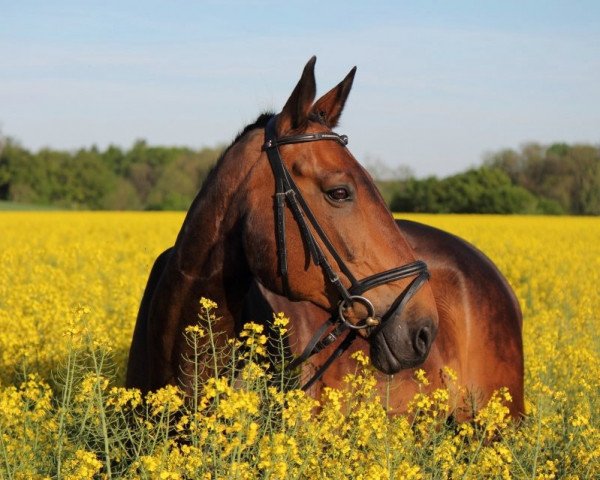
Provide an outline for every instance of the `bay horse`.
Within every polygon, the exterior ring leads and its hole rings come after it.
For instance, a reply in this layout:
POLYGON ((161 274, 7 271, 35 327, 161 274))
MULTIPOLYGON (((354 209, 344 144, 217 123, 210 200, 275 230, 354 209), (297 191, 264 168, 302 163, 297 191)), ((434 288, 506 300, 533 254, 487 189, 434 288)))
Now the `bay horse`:
MULTIPOLYGON (((189 347, 182 332, 197 321, 202 296, 218 302, 218 341, 223 343, 236 335, 244 321, 266 311, 289 311, 293 321, 290 343, 297 357, 292 363, 305 369, 324 361, 305 387, 317 396, 324 384, 338 384, 343 374, 355 368, 346 351, 368 347, 372 365, 389 376, 422 365, 435 374, 444 365, 449 365, 487 397, 496 386, 508 386, 514 398, 512 414, 522 413, 522 352, 519 307, 506 283, 485 257, 472 253, 461 258, 444 236, 431 238, 429 227, 414 225, 399 229, 373 182, 347 148, 348 138, 334 132, 354 81, 356 66, 341 82, 315 102, 314 56, 305 66, 300 79, 280 113, 263 115, 241 132, 219 159, 188 211, 174 246, 156 259, 142 299, 129 354, 126 385, 148 392, 172 383, 190 394, 189 347), (487 298, 482 291, 469 292, 471 270, 481 274, 473 282, 480 281, 491 271, 495 273, 486 282, 496 289, 487 298)), ((399 412, 407 406, 403 393, 390 406, 399 412)), ((453 242, 469 250, 465 243, 457 239, 453 242)))

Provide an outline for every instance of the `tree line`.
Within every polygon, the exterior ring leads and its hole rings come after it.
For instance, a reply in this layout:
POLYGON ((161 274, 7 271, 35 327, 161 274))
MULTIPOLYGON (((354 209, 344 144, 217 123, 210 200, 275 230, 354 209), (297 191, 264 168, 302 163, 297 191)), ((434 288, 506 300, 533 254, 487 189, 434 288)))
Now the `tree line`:
POLYGON ((488 154, 481 166, 441 179, 434 176, 418 180, 410 175, 400 179, 379 180, 380 189, 393 211, 444 213, 502 213, 600 215, 600 147, 589 145, 572 145, 558 143, 546 146, 531 142, 518 150, 508 149, 488 154))
MULTIPOLYGON (((64 151, 45 148, 33 153, 11 138, 0 140, 0 200, 77 209, 142 210, 184 210, 188 208, 210 170, 223 150, 222 146, 196 150, 180 147, 151 146, 141 139, 128 149, 110 146, 103 150, 94 147, 72 151, 64 151)), ((531 143, 516 150, 508 149, 488 154, 481 166, 444 178, 430 177, 418 179, 405 167, 392 170, 379 163, 372 168, 378 186, 393 211, 407 212, 458 213, 527 213, 600 215, 600 147, 589 145, 572 145, 558 143, 547 146, 531 143)))
POLYGON ((188 208, 206 176, 222 151, 222 147, 194 150, 189 148, 150 146, 142 139, 126 150, 112 145, 103 150, 93 147, 70 152, 45 148, 33 153, 11 139, 5 139, 0 154, 0 200, 43 205, 53 205, 65 208, 83 209, 132 210, 184 210, 188 208))

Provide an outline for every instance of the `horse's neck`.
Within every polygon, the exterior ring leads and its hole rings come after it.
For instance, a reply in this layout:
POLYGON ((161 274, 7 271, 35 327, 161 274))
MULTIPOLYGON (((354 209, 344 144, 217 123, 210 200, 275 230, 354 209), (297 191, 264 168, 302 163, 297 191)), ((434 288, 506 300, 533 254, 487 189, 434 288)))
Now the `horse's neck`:
POLYGON ((249 275, 241 244, 242 240, 241 223, 242 208, 240 200, 241 185, 246 177, 253 163, 250 159, 244 158, 244 149, 234 145, 221 160, 207 180, 189 210, 176 242, 174 252, 174 267, 186 278, 195 284, 194 290, 226 307, 225 303, 231 303, 238 289, 242 297, 249 282, 249 275), (223 285, 227 285, 228 292, 223 291, 223 285))

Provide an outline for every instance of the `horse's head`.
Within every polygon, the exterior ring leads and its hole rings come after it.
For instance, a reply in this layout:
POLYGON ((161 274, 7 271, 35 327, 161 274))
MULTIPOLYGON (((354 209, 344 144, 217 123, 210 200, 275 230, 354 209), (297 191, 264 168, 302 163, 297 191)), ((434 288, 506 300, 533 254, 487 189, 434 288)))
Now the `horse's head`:
POLYGON ((424 361, 437 331, 437 311, 429 284, 426 264, 415 260, 413 252, 397 226, 371 178, 346 148, 346 137, 333 133, 351 88, 356 68, 352 69, 343 81, 315 102, 314 56, 306 65, 301 78, 281 112, 268 123, 263 134, 256 131, 250 140, 256 152, 261 145, 260 159, 250 171, 247 181, 247 206, 244 225, 244 248, 250 270, 268 288, 293 300, 309 301, 339 317, 350 328, 356 328, 369 341, 372 363, 387 374, 418 365, 424 361))

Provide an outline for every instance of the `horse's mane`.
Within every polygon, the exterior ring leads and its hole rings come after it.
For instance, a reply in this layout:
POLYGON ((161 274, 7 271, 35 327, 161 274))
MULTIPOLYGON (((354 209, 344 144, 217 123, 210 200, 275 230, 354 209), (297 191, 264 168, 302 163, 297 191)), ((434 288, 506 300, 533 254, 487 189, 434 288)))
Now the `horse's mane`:
POLYGON ((245 134, 254 129, 259 128, 264 128, 270 119, 274 116, 274 112, 262 112, 259 116, 253 123, 249 124, 242 129, 236 136, 234 140, 227 146, 219 156, 216 162, 211 168, 206 176, 202 186, 206 184, 211 182, 215 171, 221 162, 233 145, 237 143, 245 134))
POLYGON ((237 135, 231 144, 227 148, 223 153, 222 156, 224 156, 228 149, 234 144, 242 137, 248 132, 256 128, 264 128, 270 119, 275 115, 274 112, 267 111, 260 114, 258 118, 252 123, 243 128, 237 135))

